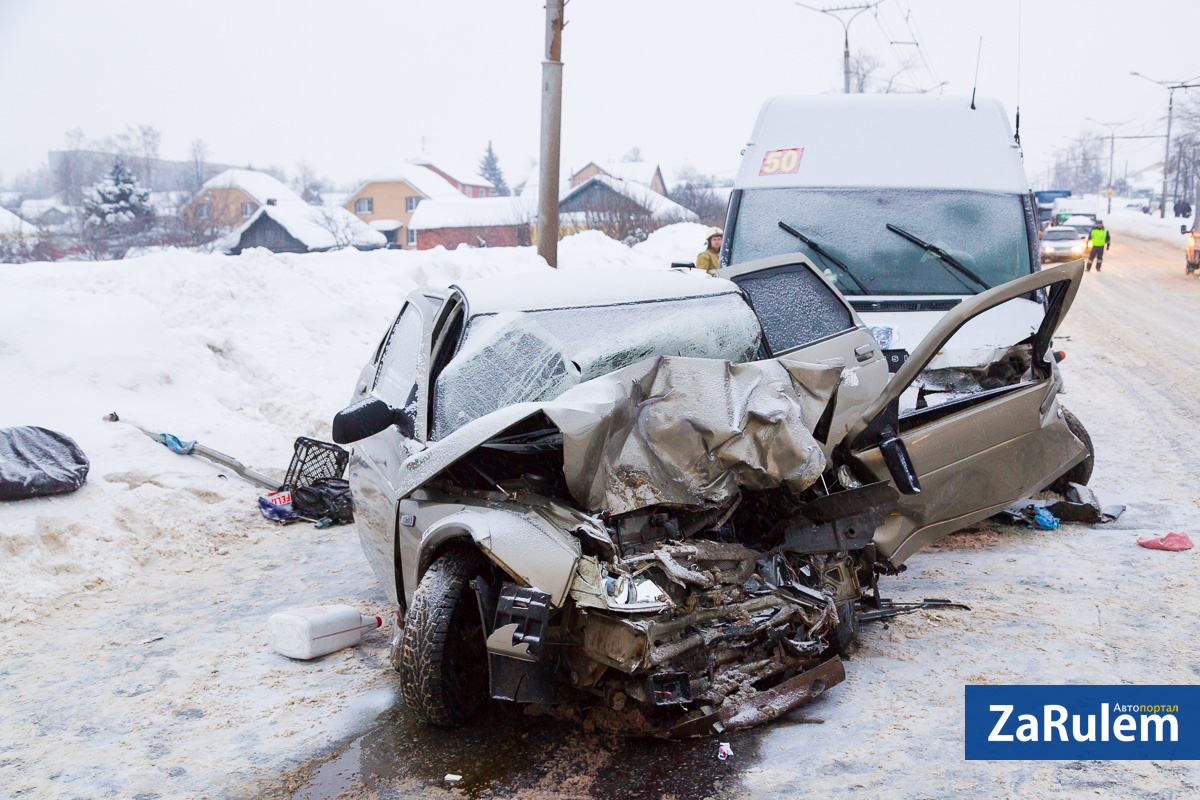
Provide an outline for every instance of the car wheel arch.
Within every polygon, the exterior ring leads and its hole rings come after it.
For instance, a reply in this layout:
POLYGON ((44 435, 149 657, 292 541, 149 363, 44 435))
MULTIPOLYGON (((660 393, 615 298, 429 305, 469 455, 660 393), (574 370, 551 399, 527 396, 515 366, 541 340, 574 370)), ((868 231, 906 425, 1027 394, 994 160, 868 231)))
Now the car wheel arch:
POLYGON ((431 564, 447 547, 462 543, 477 547, 497 570, 521 585, 535 587, 550 594, 552 605, 561 606, 575 573, 575 563, 582 553, 578 542, 567 533, 551 525, 533 511, 525 509, 488 507, 465 509, 443 518, 425 532, 418 553, 414 588, 431 564))

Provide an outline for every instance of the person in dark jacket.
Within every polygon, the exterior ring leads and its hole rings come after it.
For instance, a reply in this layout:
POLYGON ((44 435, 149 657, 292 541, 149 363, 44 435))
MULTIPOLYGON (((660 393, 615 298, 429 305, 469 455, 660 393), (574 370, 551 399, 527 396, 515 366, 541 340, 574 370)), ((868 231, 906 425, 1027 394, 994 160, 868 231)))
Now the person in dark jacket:
POLYGON ((718 228, 712 228, 706 238, 706 249, 697 256, 696 268, 705 270, 712 276, 716 277, 719 261, 718 256, 722 240, 722 231, 718 228))

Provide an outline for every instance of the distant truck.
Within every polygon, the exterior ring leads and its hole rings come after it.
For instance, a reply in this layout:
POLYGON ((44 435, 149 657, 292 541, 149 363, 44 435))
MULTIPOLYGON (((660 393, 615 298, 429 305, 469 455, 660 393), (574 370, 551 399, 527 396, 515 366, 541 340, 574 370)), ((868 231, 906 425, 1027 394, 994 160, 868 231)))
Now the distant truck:
POLYGON ((1081 216, 1090 218, 1094 224, 1098 219, 1096 201, 1088 199, 1075 197, 1061 197, 1054 200, 1052 204, 1051 224, 1056 227, 1066 224, 1066 220, 1071 217, 1081 216))
MULTIPOLYGON (((947 311, 972 295, 1040 270, 1041 249, 1035 204, 1006 113, 998 101, 947 96, 857 94, 770 98, 762 107, 743 158, 729 203, 720 264, 726 266, 799 251, 821 267, 874 333, 894 372, 947 311)), ((1032 296, 994 308, 990 323, 960 333, 929 367, 981 367, 996 357, 996 346, 1028 336, 1044 317, 1041 298, 1032 296)))
POLYGON ((1063 198, 1068 198, 1072 196, 1072 190, 1043 190, 1033 192, 1037 204, 1038 220, 1039 226, 1044 226, 1052 221, 1053 206, 1055 200, 1063 198))

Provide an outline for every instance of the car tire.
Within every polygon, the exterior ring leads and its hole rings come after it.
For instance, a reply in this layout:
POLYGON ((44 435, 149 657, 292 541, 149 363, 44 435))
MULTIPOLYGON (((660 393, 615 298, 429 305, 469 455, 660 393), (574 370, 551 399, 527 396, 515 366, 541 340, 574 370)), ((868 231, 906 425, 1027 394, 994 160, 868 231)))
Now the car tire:
POLYGON ((479 712, 489 700, 489 679, 485 639, 477 599, 469 582, 486 571, 486 562, 474 548, 458 547, 443 554, 432 563, 420 581, 407 614, 400 645, 399 664, 403 697, 408 708, 425 721, 442 726, 459 726, 479 712))
POLYGON ((1086 457, 1054 481, 1050 486, 1052 490, 1062 493, 1067 487, 1067 483, 1075 483, 1086 486, 1090 480, 1093 471, 1095 456, 1094 445, 1083 423, 1071 412, 1063 407, 1064 419, 1070 431, 1086 446, 1086 457))

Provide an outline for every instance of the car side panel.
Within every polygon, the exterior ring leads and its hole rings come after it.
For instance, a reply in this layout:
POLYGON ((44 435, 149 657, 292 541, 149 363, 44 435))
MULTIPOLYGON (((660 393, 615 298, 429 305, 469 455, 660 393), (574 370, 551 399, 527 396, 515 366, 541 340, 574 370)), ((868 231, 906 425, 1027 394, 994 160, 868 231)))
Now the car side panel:
MULTIPOLYGON (((874 535, 880 554, 897 567, 924 545, 943 535, 980 519, 1045 487, 1086 455, 1084 445, 1070 432, 1056 399, 1042 412, 1048 388, 1047 382, 1038 382, 957 414, 908 431, 901 436, 919 476, 922 492, 918 495, 901 495, 899 510, 874 535)), ((858 454, 861 461, 878 481, 891 479, 878 448, 858 454)))

